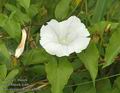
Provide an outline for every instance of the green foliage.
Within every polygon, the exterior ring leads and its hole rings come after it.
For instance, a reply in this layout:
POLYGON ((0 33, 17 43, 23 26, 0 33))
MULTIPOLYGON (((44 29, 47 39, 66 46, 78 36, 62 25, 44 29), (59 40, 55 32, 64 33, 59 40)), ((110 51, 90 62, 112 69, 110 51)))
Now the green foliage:
POLYGON ((30 18, 35 17, 33 16, 37 15, 38 11, 37 5, 33 5, 35 4, 32 5, 26 10, 28 15, 29 15, 30 18))
POLYGON ((11 84, 12 81, 19 72, 19 70, 18 69, 14 69, 10 72, 9 73, 7 76, 5 80, 6 84, 11 84))
POLYGON ((50 61, 51 56, 49 55, 43 50, 39 48, 35 48, 37 49, 33 49, 29 51, 28 51, 24 54, 23 59, 22 61, 24 65, 29 65, 43 63, 48 62, 49 59, 50 61))
POLYGON ((1 80, 5 80, 7 73, 7 69, 6 65, 0 65, 0 78, 1 80))
POLYGON ((0 92, 3 93, 7 93, 7 89, 8 87, 13 81, 15 77, 19 72, 18 69, 14 69, 10 72, 9 72, 7 76, 7 69, 6 65, 0 65, 0 92))
POLYGON ((97 48, 95 44, 95 43, 92 42, 87 49, 78 55, 78 56, 83 63, 90 73, 94 83, 95 85, 95 80, 97 75, 98 69, 98 63, 99 53, 97 48), (91 55, 91 53, 92 53, 92 54, 91 55))
POLYGON ((60 0, 60 1, 57 5, 55 11, 55 16, 56 18, 62 20, 60 19, 64 19, 68 14, 70 5, 69 7, 69 5, 71 0, 60 0))
POLYGON ((106 80, 98 81, 96 84, 96 89, 97 93, 111 93, 112 89, 112 87, 110 83, 110 80, 108 79, 104 79, 106 80))
POLYGON ((21 35, 21 30, 20 23, 17 22, 11 19, 8 19, 6 23, 3 27, 8 34, 10 35, 10 37, 14 39, 18 42, 20 41, 21 35))
POLYGON ((94 12, 92 20, 94 23, 97 22, 101 21, 103 18, 105 14, 106 9, 107 10, 109 2, 110 4, 112 0, 97 0, 97 2, 94 12))
POLYGON ((115 57, 119 54, 120 50, 120 43, 118 39, 119 36, 120 38, 120 32, 119 28, 114 32, 113 33, 109 41, 109 43, 106 49, 105 60, 106 62, 104 66, 105 67, 113 63, 115 57))
POLYGON ((30 21, 30 17, 25 13, 24 13, 19 9, 15 6, 10 4, 6 4, 5 7, 10 11, 12 16, 14 19, 15 20, 23 24, 26 23, 30 21))
POLYGON ((1 58, 0 64, 3 64, 1 63, 6 64, 8 65, 10 60, 10 55, 5 45, 1 40, 0 43, 0 60, 1 58))
POLYGON ((120 77, 118 77, 114 82, 112 93, 119 93, 120 92, 119 88, 120 90, 120 83, 119 85, 120 79, 120 77))
POLYGON ((77 87, 74 93, 96 93, 96 91, 95 86, 94 88, 92 84, 86 84, 88 85, 79 86, 77 87))
POLYGON ((120 33, 120 11, 119 13, 120 7, 120 0, 0 0, 0 93, 120 93, 120 63, 120 39, 119 41, 120 33), (39 41, 40 37, 39 35, 41 26, 46 24, 49 20, 54 19, 60 21, 68 18, 73 15, 79 17, 82 23, 84 23, 89 30, 90 34, 91 41, 87 48, 78 54, 74 53, 68 57, 58 58, 56 56, 50 55, 40 46, 39 41), (19 46, 21 39, 22 34, 21 32, 24 27, 27 33, 27 37, 24 50, 21 56, 18 58, 14 57, 16 48, 19 46), (19 81, 15 81, 13 80, 27 79, 27 82, 19 81), (20 85, 26 83, 29 85, 24 86, 20 85), (21 86, 13 86, 16 84, 21 86), (19 90, 13 90, 17 88, 19 90), (37 91, 31 91, 32 89, 37 91))
POLYGON ((26 9, 28 9, 30 5, 30 0, 17 0, 21 6, 25 8, 26 9))
POLYGON ((5 24, 8 18, 6 15, 2 14, 0 14, 0 25, 2 28, 5 24))
POLYGON ((68 80, 70 76, 73 71, 72 65, 66 60, 68 59, 62 58, 58 60, 58 64, 57 61, 55 59, 50 62, 47 64, 46 64, 45 68, 46 66, 47 77, 52 87, 51 89, 52 93, 64 93, 62 91, 64 87, 67 83, 68 80))

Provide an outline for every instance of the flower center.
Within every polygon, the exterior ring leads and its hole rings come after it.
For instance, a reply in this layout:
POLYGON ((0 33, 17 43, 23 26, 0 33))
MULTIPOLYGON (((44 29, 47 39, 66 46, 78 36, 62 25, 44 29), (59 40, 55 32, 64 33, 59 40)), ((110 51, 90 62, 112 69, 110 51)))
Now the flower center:
POLYGON ((71 42, 67 37, 62 37, 64 38, 60 38, 58 39, 60 44, 67 45, 71 42))

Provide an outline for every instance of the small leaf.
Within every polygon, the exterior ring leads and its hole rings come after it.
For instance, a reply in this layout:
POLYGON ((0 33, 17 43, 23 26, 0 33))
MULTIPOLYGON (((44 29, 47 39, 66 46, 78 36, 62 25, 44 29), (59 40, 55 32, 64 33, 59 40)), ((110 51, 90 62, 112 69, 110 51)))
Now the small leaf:
POLYGON ((69 9, 69 5, 71 1, 72 0, 60 0, 60 1, 57 5, 55 11, 55 16, 56 18, 61 20, 65 18, 67 16, 69 9))
POLYGON ((4 82, 5 81, 0 80, 0 93, 6 93, 7 89, 6 87, 7 87, 4 82))
POLYGON ((85 84, 87 85, 78 86, 75 91, 74 93, 96 93, 96 91, 95 87, 91 84, 85 84))
POLYGON ((64 58, 60 58, 59 61, 59 62, 58 64, 56 60, 52 60, 48 62, 49 63, 45 65, 46 70, 47 74, 47 77, 51 85, 51 89, 52 93, 63 93, 63 91, 62 91, 64 87, 67 83, 68 80, 70 76, 73 71, 73 67, 72 66, 68 61, 68 60, 64 58))
POLYGON ((8 87, 13 81, 13 80, 18 73, 19 71, 16 69, 15 69, 11 71, 7 76, 4 81, 1 81, 0 79, 0 93, 7 93, 8 87))
POLYGON ((95 23, 96 23, 102 20, 108 7, 109 3, 111 3, 111 0, 97 0, 97 2, 94 12, 92 20, 94 24, 95 23))
POLYGON ((27 13, 31 19, 33 17, 39 12, 36 5, 32 4, 34 5, 31 5, 27 11, 27 13))
POLYGON ((112 87, 109 79, 104 79, 106 80, 97 81, 96 83, 96 87, 97 93, 111 93, 112 87))
POLYGON ((106 27, 109 23, 110 22, 104 21, 100 22, 99 22, 95 24, 90 27, 89 28, 90 33, 92 34, 96 33, 102 36, 104 32, 106 27))
POLYGON ((10 72, 9 72, 5 80, 5 82, 7 85, 8 87, 10 83, 11 84, 16 75, 20 72, 19 71, 18 69, 14 69, 10 72))
POLYGON ((89 27, 89 30, 91 34, 97 33, 98 34, 102 37, 104 32, 105 32, 106 27, 109 25, 110 25, 110 28, 111 30, 116 29, 119 24, 120 23, 115 23, 106 21, 103 21, 99 22, 89 27))
POLYGON ((2 60, 0 60, 4 65, 6 63, 8 66, 8 62, 10 61, 10 56, 8 51, 4 43, 0 40, 0 59, 2 60))
POLYGON ((24 54, 23 59, 22 61, 24 65, 38 64, 40 63, 49 62, 47 61, 51 59, 51 56, 49 55, 43 50, 39 48, 35 48, 37 49, 33 49, 29 51, 28 51, 24 54))
POLYGON ((15 18, 13 19, 23 24, 23 26, 25 22, 26 23, 30 22, 31 19, 30 18, 27 14, 23 13, 22 12, 18 10, 18 11, 15 12, 13 16, 15 18))
POLYGON ((94 83, 95 85, 95 80, 97 75, 98 69, 98 62, 99 54, 98 50, 96 46, 92 41, 91 43, 86 50, 79 54, 78 55, 78 56, 83 63, 90 73, 91 76, 94 83))
MULTIPOLYGON (((14 17, 14 21, 15 20, 23 24, 24 24, 24 21, 26 23, 30 21, 30 17, 25 13, 24 13, 19 9, 15 6, 11 4, 6 4, 5 6, 11 13, 13 19, 14 17)), ((32 11, 32 10, 31 9, 31 11, 32 11)))
POLYGON ((90 82, 91 81, 91 77, 88 71, 82 71, 79 73, 77 72, 72 74, 71 78, 72 80, 75 84, 81 84, 85 82, 90 82))
POLYGON ((0 14, 0 25, 2 28, 5 24, 8 18, 6 15, 2 14, 0 14))
POLYGON ((6 65, 0 65, 0 78, 1 80, 5 80, 7 73, 7 69, 6 65))
POLYGON ((120 75, 114 82, 114 87, 118 87, 116 88, 120 89, 120 75))
POLYGON ((4 27, 5 31, 10 35, 10 37, 14 39, 18 42, 19 42, 21 35, 21 28, 20 23, 17 22, 12 19, 8 19, 6 23, 6 25, 4 25, 3 29, 4 27))
POLYGON ((18 10, 17 7, 11 4, 7 3, 6 5, 5 3, 5 8, 10 11, 17 11, 18 10))
POLYGON ((30 0, 17 0, 21 6, 25 8, 26 9, 28 9, 30 5, 30 0))
POLYGON ((109 41, 109 43, 106 49, 105 60, 106 63, 105 63, 103 67, 104 67, 108 66, 114 62, 114 58, 117 56, 120 51, 120 42, 118 38, 119 36, 120 38, 120 28, 117 28, 119 29, 114 32, 113 33, 109 41))
POLYGON ((119 83, 120 81, 120 77, 118 77, 114 82, 113 88, 111 93, 120 93, 120 83, 119 83))

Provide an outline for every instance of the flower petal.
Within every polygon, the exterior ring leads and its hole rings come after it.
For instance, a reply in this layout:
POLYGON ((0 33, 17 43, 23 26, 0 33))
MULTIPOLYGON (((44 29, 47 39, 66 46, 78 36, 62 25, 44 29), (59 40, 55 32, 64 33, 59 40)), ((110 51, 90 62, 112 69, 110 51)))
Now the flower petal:
POLYGON ((48 43, 43 46, 49 54, 58 56, 59 57, 65 56, 69 56, 68 52, 67 47, 60 44, 52 43, 48 43))
POLYGON ((74 52, 79 53, 83 50, 86 49, 90 41, 90 38, 83 37, 80 37, 76 38, 76 40, 72 42, 69 46, 71 49, 72 50, 73 48, 74 52))
POLYGON ((49 22, 48 22, 46 26, 44 25, 42 26, 40 36, 41 37, 40 42, 41 45, 49 54, 58 56, 59 57, 65 56, 69 56, 70 54, 74 52, 79 53, 87 47, 89 43, 90 39, 90 38, 87 37, 90 35, 88 31, 83 23, 81 23, 80 19, 74 16, 73 16, 68 19, 64 21, 60 22, 57 21, 53 19, 49 22))
POLYGON ((40 42, 42 45, 46 43, 52 42, 56 42, 57 40, 57 36, 53 30, 47 25, 45 27, 44 24, 41 28, 41 32, 40 36, 41 38, 40 42))
POLYGON ((22 29, 22 36, 21 41, 16 50, 15 51, 15 57, 18 58, 21 56, 24 51, 26 39, 27 38, 27 34, 25 29, 26 28, 22 29))
POLYGON ((71 16, 70 18, 64 21, 63 21, 59 23, 63 26, 60 26, 65 29, 67 32, 72 33, 70 32, 76 33, 76 32, 80 34, 81 36, 86 37, 90 35, 87 29, 83 23, 81 23, 80 19, 75 16, 71 16))

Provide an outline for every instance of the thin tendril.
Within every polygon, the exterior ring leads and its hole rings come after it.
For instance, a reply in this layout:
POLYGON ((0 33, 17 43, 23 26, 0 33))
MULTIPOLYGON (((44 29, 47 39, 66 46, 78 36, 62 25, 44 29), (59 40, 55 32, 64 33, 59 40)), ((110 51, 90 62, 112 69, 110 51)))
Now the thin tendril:
MULTIPOLYGON (((96 80, 94 81, 96 82, 107 79, 112 78, 118 76, 120 76, 120 74, 114 74, 116 75, 112 75, 108 77, 104 77, 96 80)), ((84 85, 89 84, 94 82, 92 81, 88 81, 90 82, 86 82, 77 84, 72 85, 68 85, 65 87, 71 87, 84 85)))

